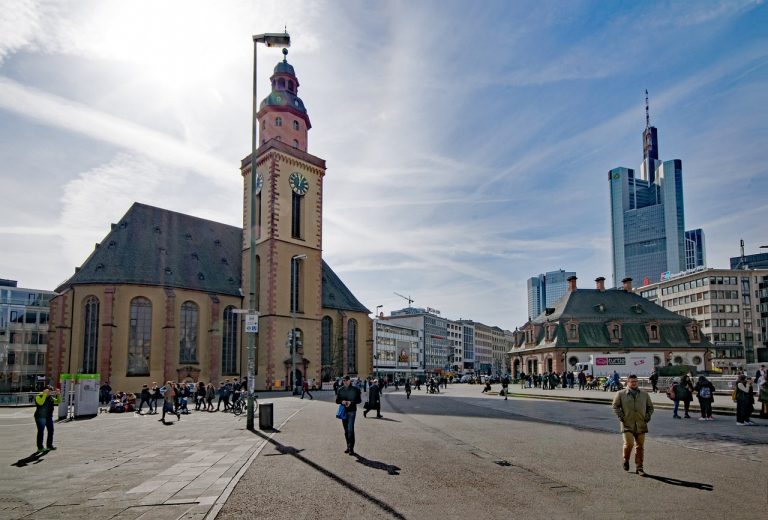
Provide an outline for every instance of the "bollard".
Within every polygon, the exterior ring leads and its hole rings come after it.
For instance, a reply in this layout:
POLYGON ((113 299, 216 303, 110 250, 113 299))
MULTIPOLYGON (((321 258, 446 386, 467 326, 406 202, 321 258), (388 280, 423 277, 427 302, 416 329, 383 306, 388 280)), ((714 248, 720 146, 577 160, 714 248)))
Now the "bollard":
POLYGON ((273 403, 266 403, 264 404, 259 404, 259 430, 273 430, 273 403))

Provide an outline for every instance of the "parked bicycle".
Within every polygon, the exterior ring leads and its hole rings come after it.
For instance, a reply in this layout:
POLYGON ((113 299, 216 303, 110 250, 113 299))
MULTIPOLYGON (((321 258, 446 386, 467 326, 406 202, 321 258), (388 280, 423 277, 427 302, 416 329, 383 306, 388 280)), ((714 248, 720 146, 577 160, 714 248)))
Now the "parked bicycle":
MULTIPOLYGON (((238 416, 247 411, 247 392, 242 392, 237 400, 233 403, 231 408, 233 413, 238 416)), ((254 410, 257 410, 258 404, 258 396, 254 394, 253 398, 254 400, 254 410)))

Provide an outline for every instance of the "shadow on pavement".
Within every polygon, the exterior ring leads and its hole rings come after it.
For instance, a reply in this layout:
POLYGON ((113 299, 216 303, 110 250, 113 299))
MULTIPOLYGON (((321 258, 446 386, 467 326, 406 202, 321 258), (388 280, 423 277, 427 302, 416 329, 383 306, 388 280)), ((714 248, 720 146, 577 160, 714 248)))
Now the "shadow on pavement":
MULTIPOLYGON (((302 450, 285 445, 266 435, 259 431, 254 430, 252 433, 260 437, 269 443, 274 445, 276 450, 282 454, 291 455, 305 464, 315 470, 341 485, 390 514, 395 518, 405 520, 405 516, 401 514, 392 507, 379 499, 371 495, 353 483, 337 475, 305 457, 300 453, 302 450)), ((388 465, 375 461, 370 461, 372 464, 381 465, 382 469, 388 465)), ((367 459, 358 456, 358 461, 367 459)))
POLYGON ((36 452, 26 457, 21 459, 10 465, 18 467, 24 467, 31 463, 36 464, 42 461, 43 453, 36 452))
POLYGON ((686 481, 657 475, 647 474, 646 473, 645 478, 656 480, 666 484, 677 486, 686 487, 708 491, 713 491, 713 485, 709 484, 686 481))
POLYGON ((388 474, 393 475, 399 475, 400 468, 394 465, 387 464, 382 462, 368 459, 357 453, 355 455, 357 462, 362 464, 367 467, 387 471, 388 474))
POLYGON ((401 421, 382 416, 383 417, 369 417, 365 419, 376 419, 385 421, 394 422, 400 423, 401 421))

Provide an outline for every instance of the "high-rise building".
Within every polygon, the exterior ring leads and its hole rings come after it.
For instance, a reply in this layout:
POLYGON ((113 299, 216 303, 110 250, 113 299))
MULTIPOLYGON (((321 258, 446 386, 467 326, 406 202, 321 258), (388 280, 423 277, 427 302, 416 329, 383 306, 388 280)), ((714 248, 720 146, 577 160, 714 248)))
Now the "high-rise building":
MULTIPOLYGON (((677 273, 687 269, 682 176, 682 162, 678 159, 667 161, 659 161, 657 129, 650 125, 646 96, 646 127, 643 133, 643 144, 644 156, 639 172, 625 167, 618 167, 609 171, 608 176, 611 202, 613 283, 616 287, 626 278, 632 278, 636 285, 646 285, 660 279, 664 273, 677 273)), ((700 233, 701 261, 704 262, 703 233, 700 233)), ((696 262, 696 246, 692 243, 692 255, 696 262)), ((693 230, 690 235, 696 238, 698 230, 693 230)))
POLYGON ((703 230, 699 228, 692 230, 687 230, 685 233, 686 269, 687 270, 691 270, 700 267, 706 267, 705 244, 705 238, 703 230))
POLYGON ((41 386, 49 382, 46 378, 46 355, 48 339, 49 301, 55 294, 51 291, 47 291, 19 288, 16 281, 0 279, 0 392, 19 392, 39 390, 41 386))
POLYGON ((568 272, 561 270, 548 272, 531 278, 527 281, 528 297, 528 314, 529 318, 533 318, 537 316, 548 307, 552 307, 567 291, 567 279, 572 276, 576 276, 576 272, 568 272))

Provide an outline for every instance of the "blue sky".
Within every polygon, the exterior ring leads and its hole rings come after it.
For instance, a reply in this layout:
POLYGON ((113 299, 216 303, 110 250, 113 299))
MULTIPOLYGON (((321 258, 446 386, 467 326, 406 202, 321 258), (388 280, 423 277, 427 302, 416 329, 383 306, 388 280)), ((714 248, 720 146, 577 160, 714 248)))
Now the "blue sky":
MULTIPOLYGON (((0 278, 18 279, 22 286, 51 289, 72 274, 134 200, 235 225, 242 225, 239 161, 249 153, 253 34, 288 29, 294 41, 287 60, 295 66, 312 123, 308 151, 327 160, 324 194, 324 257, 369 309, 383 304, 385 313, 406 305, 394 292, 412 296, 416 306, 439 308, 448 319, 466 318, 511 329, 527 320, 525 279, 558 268, 577 272, 580 286, 592 287, 594 277, 611 275, 607 171, 616 166, 640 167, 645 89, 649 89, 651 122, 659 129, 660 157, 683 161, 686 228, 705 228, 708 266, 725 268, 744 238, 749 254, 768 244, 768 9, 763 1, 629 2, 572 1, 434 1, 48 2, 10 0, 0 15, 0 278)), ((259 48, 259 98, 265 96, 271 69, 281 58, 280 51, 259 48)))

